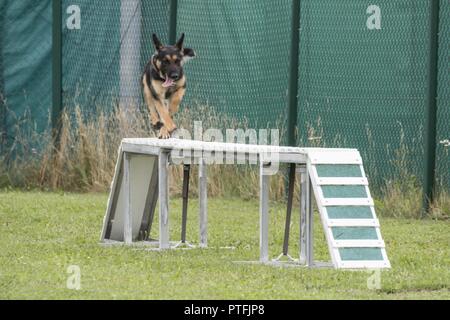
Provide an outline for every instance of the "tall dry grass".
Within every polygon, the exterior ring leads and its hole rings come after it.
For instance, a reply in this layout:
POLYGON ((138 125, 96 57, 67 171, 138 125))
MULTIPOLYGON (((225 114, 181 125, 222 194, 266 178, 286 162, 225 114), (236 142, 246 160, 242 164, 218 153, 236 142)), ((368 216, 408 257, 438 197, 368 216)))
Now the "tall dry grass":
MULTIPOLYGON (((112 112, 91 112, 89 117, 78 108, 63 113, 62 118, 59 147, 55 149, 50 130, 39 134, 27 121, 31 121, 28 115, 16 123, 14 140, 7 152, 2 154, 0 160, 0 187, 7 187, 27 189, 60 190, 82 192, 103 192, 108 190, 112 179, 119 145, 123 138, 144 137, 154 137, 154 132, 149 128, 148 112, 142 112, 137 108, 117 109, 112 112)), ((417 218, 422 214, 422 190, 417 178, 408 169, 408 157, 413 156, 406 143, 401 143, 391 163, 397 173, 395 178, 386 180, 377 195, 376 206, 380 216, 417 218)), ((257 168, 248 165, 234 166, 210 165, 208 169, 208 191, 211 196, 238 196, 244 199, 258 198, 259 190, 259 178, 257 168)), ((245 119, 237 120, 220 113, 209 106, 197 106, 193 108, 184 108, 176 117, 177 125, 192 133, 194 121, 201 121, 205 130, 209 128, 238 128, 245 129, 249 128, 249 122, 245 119)), ((324 131, 320 118, 315 125, 308 127, 309 146, 318 147, 339 147, 342 142, 339 137, 327 143, 322 138, 324 131)), ((450 196, 443 191, 433 204, 431 214, 432 218, 450 218, 450 196)), ((285 171, 282 167, 279 174, 271 178, 270 192, 272 200, 281 200, 285 198, 285 171)), ((181 183, 174 183, 181 180, 184 169, 180 166, 170 166, 171 194, 181 195, 181 183)), ((197 179, 191 179, 191 191, 193 195, 197 194, 197 179)), ((277 125, 283 136, 284 130, 281 119, 277 125)), ((197 169, 194 165, 192 176, 197 176, 197 169)), ((299 189, 298 180, 294 188, 299 189)))
POLYGON ((423 208, 422 197, 422 190, 419 180, 410 171, 410 167, 408 161, 409 158, 414 156, 410 148, 406 142, 404 131, 400 127, 400 140, 399 147, 394 152, 390 164, 395 172, 395 177, 386 180, 384 184, 381 188, 381 192, 383 201, 377 204, 378 213, 382 216, 416 218, 421 217, 423 208))
MULTIPOLYGON (((142 112, 137 108, 117 109, 112 112, 97 111, 88 116, 77 107, 70 111, 65 111, 61 118, 61 128, 58 147, 55 148, 50 130, 40 133, 27 131, 30 126, 16 125, 14 141, 8 152, 2 156, 0 167, 0 187, 5 186, 16 188, 72 191, 81 192, 102 192, 108 190, 113 176, 118 147, 123 138, 156 137, 149 125, 150 121, 147 112, 142 112)), ((240 196, 246 199, 258 197, 259 183, 258 171, 252 166, 246 165, 234 166, 208 165, 209 188, 208 192, 213 196, 240 196)), ((176 117, 177 126, 187 130, 193 135, 193 121, 202 121, 203 130, 211 128, 226 129, 246 129, 250 127, 246 118, 239 121, 219 113, 209 106, 198 106, 191 109, 186 107, 176 117)), ((275 200, 284 198, 284 174, 271 178, 271 196, 275 200)), ((170 166, 170 181, 180 181, 183 174, 183 168, 179 166, 170 166)), ((171 192, 176 195, 181 194, 181 184, 171 183, 171 192)), ((197 179, 192 179, 191 190, 193 194, 197 193, 197 179)), ((197 174, 197 168, 193 167, 192 177, 197 174)))
MULTIPOLYGON (((390 217, 417 218, 423 217, 423 192, 420 180, 411 170, 412 166, 411 159, 418 157, 408 143, 402 126, 399 122, 399 127, 398 132, 392 132, 392 134, 397 134, 399 138, 399 143, 397 148, 393 150, 385 149, 387 156, 392 158, 386 166, 391 172, 391 177, 388 176, 381 181, 380 185, 371 188, 372 194, 375 198, 376 213, 380 216, 390 217)), ((345 140, 340 135, 329 135, 320 118, 313 123, 309 123, 307 127, 307 141, 302 142, 312 147, 349 147, 345 140)), ((436 219, 450 219, 450 195, 445 189, 441 187, 428 212, 428 217, 436 219)), ((376 163, 374 155, 376 154, 375 141, 370 128, 367 124, 366 129, 366 138, 367 144, 363 156, 367 160, 364 165, 366 172, 373 178, 379 175, 383 168, 379 168, 374 164, 376 163)))

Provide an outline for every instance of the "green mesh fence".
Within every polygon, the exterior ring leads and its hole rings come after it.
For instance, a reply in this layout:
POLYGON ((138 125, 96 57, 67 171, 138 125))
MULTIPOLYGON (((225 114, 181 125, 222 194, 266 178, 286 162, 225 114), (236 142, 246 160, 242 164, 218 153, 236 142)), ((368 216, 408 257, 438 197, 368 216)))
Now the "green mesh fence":
POLYGON ((439 35, 440 39, 439 58, 438 99, 437 122, 437 134, 436 167, 437 186, 441 189, 450 187, 450 146, 443 141, 450 140, 450 59, 450 49, 449 45, 450 41, 450 1, 441 0, 440 3, 440 31, 439 35))
POLYGON ((0 117, 0 124, 4 139, 4 149, 7 150, 7 146, 14 148, 18 128, 25 137, 25 132, 37 131, 41 132, 47 129, 51 106, 51 98, 52 90, 51 73, 52 23, 51 0, 33 1, 0 0, 0 117))
MULTIPOLYGON (((218 3, 213 5, 211 1, 187 1, 179 1, 178 10, 178 30, 186 32, 186 43, 195 49, 198 59, 192 61, 186 67, 189 89, 185 98, 185 105, 209 105, 234 117, 249 120, 253 127, 264 127, 268 124, 284 118, 287 100, 287 81, 289 54, 290 24, 290 3, 286 1, 245 1, 237 0, 218 3)), ((111 0, 107 3, 85 0, 83 1, 65 1, 65 7, 75 4, 81 8, 81 12, 98 13, 83 15, 81 30, 64 30, 64 96, 66 105, 81 105, 93 110, 93 106, 107 106, 116 105, 127 95, 140 98, 139 84, 129 82, 121 85, 121 72, 137 62, 138 74, 134 73, 134 81, 139 81, 139 76, 143 66, 154 52, 151 41, 151 32, 155 32, 167 43, 169 1, 135 1, 136 4, 121 5, 121 0, 111 0), (140 49, 128 54, 128 65, 123 66, 121 60, 127 45, 136 46, 136 37, 141 39, 140 49), (141 31, 137 35, 133 25, 136 19, 140 20, 141 31), (124 16, 131 16, 131 27, 124 22, 124 16)))
POLYGON ((354 147, 362 152, 367 173, 372 183, 381 182, 383 178, 390 178, 399 172, 395 162, 398 151, 406 153, 400 164, 422 180, 424 157, 422 136, 425 115, 428 63, 429 1, 397 0, 381 0, 376 3, 381 9, 381 30, 370 30, 366 27, 368 2, 355 0, 344 1, 304 0, 301 4, 300 74, 298 120, 302 145, 338 147, 354 147))
MULTIPOLYGON (((6 117, 6 109, 4 95, 4 80, 3 73, 4 68, 3 63, 3 56, 2 54, 4 45, 1 36, 0 38, 0 156, 4 153, 6 149, 7 126, 6 117)), ((0 35, 4 33, 4 22, 6 2, 0 2, 0 35)))
POLYGON ((141 104, 140 77, 144 66, 155 50, 151 47, 151 34, 155 32, 167 41, 169 2, 165 0, 140 1, 132 0, 127 1, 115 0, 101 1, 80 0, 76 1, 64 0, 64 8, 74 5, 79 6, 82 16, 80 29, 69 29, 64 23, 63 46, 63 81, 64 101, 65 107, 79 106, 86 112, 95 111, 99 109, 108 110, 119 105, 121 101, 125 104, 141 104))
MULTIPOLYGON (((429 49, 430 1, 416 0, 380 0, 376 3, 381 9, 381 30, 369 30, 367 24, 369 2, 358 0, 335 1, 323 0, 302 0, 300 12, 298 133, 300 146, 350 147, 359 149, 363 155, 366 171, 373 186, 406 172, 416 175, 418 182, 424 181, 424 121, 427 110, 427 82, 429 49)), ((187 64, 188 90, 182 108, 207 105, 238 119, 247 119, 253 128, 282 126, 286 123, 288 94, 288 77, 290 70, 291 12, 292 2, 285 0, 235 0, 223 1, 201 0, 178 0, 177 33, 186 32, 186 44, 196 50, 198 58, 187 64)), ((143 67, 154 51, 150 39, 154 31, 166 43, 168 39, 169 21, 169 0, 63 0, 63 97, 65 107, 81 106, 85 113, 96 112, 98 108, 109 110, 116 106, 133 107, 141 104, 140 77, 143 67), (69 29, 65 23, 70 15, 69 7, 75 5, 81 9, 81 29, 69 29)), ((0 93, 7 98, 7 105, 1 105, 0 120, 1 131, 8 133, 9 141, 14 139, 13 127, 28 108, 38 130, 46 129, 51 102, 51 0, 0 0, 0 93)), ((450 3, 441 0, 441 9, 436 171, 439 185, 450 187, 449 149, 438 142, 450 138, 450 95, 449 80, 450 3)))
POLYGON ((287 109, 287 89, 288 85, 291 5, 290 1, 280 0, 255 1, 251 0, 235 0, 214 2, 206 0, 186 0, 179 1, 177 29, 186 33, 188 42, 197 52, 199 58, 186 66, 189 84, 186 100, 192 104, 193 102, 212 105, 218 110, 240 119, 247 118, 253 127, 266 127, 269 123, 273 126, 279 119, 285 120, 287 109))

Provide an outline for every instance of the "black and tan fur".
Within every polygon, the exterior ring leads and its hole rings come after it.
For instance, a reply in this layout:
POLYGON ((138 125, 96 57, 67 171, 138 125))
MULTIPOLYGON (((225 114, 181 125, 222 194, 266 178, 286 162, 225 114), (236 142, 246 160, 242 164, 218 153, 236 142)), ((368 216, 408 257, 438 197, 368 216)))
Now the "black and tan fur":
POLYGON ((155 130, 159 130, 158 137, 162 139, 168 139, 177 128, 173 120, 173 116, 178 110, 186 90, 186 76, 184 75, 183 66, 186 61, 196 56, 192 49, 183 47, 184 37, 184 33, 175 45, 164 46, 155 34, 153 34, 153 41, 156 51, 149 62, 146 65, 142 80, 144 97, 150 112, 152 126, 155 130), (173 86, 167 88, 162 86, 168 77, 173 82, 173 86))

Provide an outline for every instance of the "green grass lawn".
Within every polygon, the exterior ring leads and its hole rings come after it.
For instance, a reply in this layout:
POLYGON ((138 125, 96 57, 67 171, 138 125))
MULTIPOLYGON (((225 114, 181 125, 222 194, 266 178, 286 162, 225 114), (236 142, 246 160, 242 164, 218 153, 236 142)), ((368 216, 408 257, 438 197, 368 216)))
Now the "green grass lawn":
MULTIPOLYGON (((450 221, 381 219, 382 231, 392 266, 391 270, 381 272, 381 290, 367 289, 367 279, 372 275, 363 271, 347 271, 328 269, 278 268, 259 265, 237 264, 232 261, 257 260, 259 253, 259 235, 258 200, 244 201, 240 199, 209 199, 209 249, 179 250, 163 252, 150 251, 134 247, 106 247, 98 245, 107 198, 106 194, 73 194, 4 192, 0 196, 0 299, 318 299, 450 299, 450 221), (78 265, 81 270, 81 290, 66 289, 69 265, 78 265), (224 246, 235 246, 235 250, 219 249, 224 246)), ((284 220, 284 203, 273 203, 271 207, 271 254, 276 257, 281 251, 284 220)), ((171 202, 171 229, 173 241, 179 238, 181 201, 174 198, 171 202)), ((193 198, 190 202, 188 236, 193 242, 197 241, 198 203, 193 198)), ((328 254, 318 218, 315 224, 316 258, 323 261, 328 260, 328 254)), ((290 253, 297 256, 298 224, 293 224, 290 253)), ((296 212, 293 221, 298 221, 298 212, 296 212)))

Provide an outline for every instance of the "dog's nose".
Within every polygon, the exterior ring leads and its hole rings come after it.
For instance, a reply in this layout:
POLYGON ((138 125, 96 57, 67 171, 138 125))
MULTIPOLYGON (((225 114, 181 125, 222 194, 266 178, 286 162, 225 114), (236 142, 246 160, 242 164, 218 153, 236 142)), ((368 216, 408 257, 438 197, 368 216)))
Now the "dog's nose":
POLYGON ((178 80, 179 78, 179 73, 177 72, 173 72, 169 74, 169 77, 173 80, 178 80))

